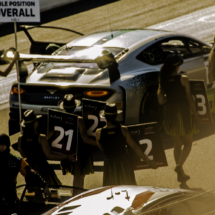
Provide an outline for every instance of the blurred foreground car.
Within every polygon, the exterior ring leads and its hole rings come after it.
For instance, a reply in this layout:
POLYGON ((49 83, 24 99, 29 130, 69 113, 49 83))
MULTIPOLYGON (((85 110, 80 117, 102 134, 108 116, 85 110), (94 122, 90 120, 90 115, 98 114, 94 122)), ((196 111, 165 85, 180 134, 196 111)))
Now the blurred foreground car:
MULTIPOLYGON (((54 43, 62 48, 58 48, 52 55, 71 57, 72 62, 63 63, 55 62, 44 62, 37 66, 31 74, 27 76, 26 72, 21 71, 21 94, 22 112, 27 109, 33 109, 36 114, 41 114, 46 116, 48 108, 57 108, 57 104, 62 100, 65 94, 70 93, 74 95, 76 99, 86 98, 108 102, 116 102, 119 109, 124 111, 118 116, 118 120, 124 124, 128 125, 146 122, 158 121, 159 115, 159 111, 156 92, 158 87, 158 73, 167 55, 174 51, 182 53, 184 57, 184 63, 179 70, 186 72, 190 79, 199 79, 204 80, 208 85, 208 59, 211 48, 210 44, 199 40, 190 36, 178 33, 159 30, 143 29, 125 29, 94 33, 86 36, 82 36, 65 45, 61 43, 54 43), (118 65, 118 70, 104 69, 99 68, 95 59, 105 53, 112 53, 118 65)), ((15 125, 18 125, 18 108, 17 83, 14 83, 11 89, 10 102, 10 110, 9 133, 12 134, 16 132, 15 125)), ((25 26, 24 29, 32 44, 30 49, 30 53, 35 54, 45 54, 46 47, 52 42, 44 42, 34 41, 30 35, 33 30, 32 36, 36 35, 35 28, 25 26)))
MULTIPOLYGON (((31 214, 32 215, 36 214, 53 215, 83 215, 87 214, 92 215, 119 215, 117 214, 126 215, 141 215, 145 214, 150 215, 192 215, 215 214, 215 197, 213 192, 204 192, 200 193, 192 191, 180 189, 161 188, 148 186, 109 186, 98 188, 84 192, 61 203, 50 210, 51 202, 46 202, 44 206, 32 203, 31 209, 27 205, 31 203, 23 201, 23 206, 29 208, 25 215, 31 214), (37 214, 36 212, 34 206, 37 205, 37 214)), ((66 193, 65 191, 58 192, 58 199, 62 201, 66 193)))

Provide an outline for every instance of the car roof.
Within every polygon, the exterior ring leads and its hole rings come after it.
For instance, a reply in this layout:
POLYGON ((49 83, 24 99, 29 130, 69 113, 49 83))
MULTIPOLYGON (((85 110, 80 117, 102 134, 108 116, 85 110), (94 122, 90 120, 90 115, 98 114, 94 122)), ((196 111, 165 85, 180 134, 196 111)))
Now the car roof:
POLYGON ((172 34, 171 32, 166 31, 162 30, 148 29, 122 29, 120 30, 116 30, 100 32, 95 33, 84 36, 77 39, 69 43, 68 44, 69 47, 79 46, 83 46, 87 47, 92 46, 99 45, 103 47, 111 47, 128 48, 132 47, 135 44, 140 42, 141 41, 147 40, 151 38, 158 37, 162 37, 163 35, 172 34))

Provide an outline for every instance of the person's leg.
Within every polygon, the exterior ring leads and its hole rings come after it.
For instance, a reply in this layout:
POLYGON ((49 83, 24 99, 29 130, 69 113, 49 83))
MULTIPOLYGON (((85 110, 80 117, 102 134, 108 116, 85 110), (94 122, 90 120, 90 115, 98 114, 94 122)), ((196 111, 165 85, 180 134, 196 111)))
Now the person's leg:
POLYGON ((187 135, 182 137, 183 138, 183 142, 184 146, 182 150, 181 155, 179 161, 179 165, 182 167, 190 153, 192 146, 193 138, 192 134, 187 135))
POLYGON ((177 166, 178 164, 179 166, 180 156, 181 158, 181 153, 183 142, 181 138, 179 137, 171 137, 173 138, 174 146, 174 158, 177 166))
POLYGON ((192 134, 190 134, 182 137, 184 145, 183 147, 179 161, 179 164, 181 167, 183 171, 183 165, 185 162, 190 153, 192 146, 193 138, 192 134))
POLYGON ((183 143, 183 138, 181 137, 173 137, 174 145, 174 156, 176 164, 175 171, 177 174, 177 179, 179 182, 183 182, 187 180, 189 180, 189 176, 186 176, 184 173, 182 166, 180 164, 181 159, 182 155, 182 151, 183 151, 182 147, 183 143))
MULTIPOLYGON (((73 181, 73 186, 75 187, 84 188, 84 181, 85 175, 81 175, 79 176, 75 175, 73 181)), ((78 194, 82 192, 84 192, 80 189, 81 190, 77 189, 74 189, 73 192, 73 196, 78 194)))

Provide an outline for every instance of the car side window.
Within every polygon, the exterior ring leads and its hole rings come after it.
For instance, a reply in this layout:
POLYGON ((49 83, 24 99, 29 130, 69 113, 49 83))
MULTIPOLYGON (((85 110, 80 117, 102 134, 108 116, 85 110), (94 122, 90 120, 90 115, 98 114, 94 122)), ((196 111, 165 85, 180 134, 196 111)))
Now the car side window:
POLYGON ((191 40, 189 40, 188 43, 188 44, 191 54, 190 58, 191 57, 195 57, 200 56, 205 54, 209 54, 211 50, 211 47, 207 46, 204 45, 195 41, 191 40))
POLYGON ((162 48, 165 54, 165 56, 167 56, 172 52, 177 52, 182 54, 183 56, 183 58, 187 58, 187 57, 190 53, 189 49, 187 47, 185 42, 181 40, 177 39, 173 39, 175 40, 170 40, 162 42, 161 45, 162 48))
POLYGON ((175 51, 179 52, 186 58, 190 56, 191 52, 189 49, 189 48, 183 40, 179 39, 174 39, 170 38, 172 39, 166 39, 149 47, 143 51, 138 55, 137 54, 137 59, 145 63, 152 65, 156 65, 163 64, 165 60, 168 55, 175 51))

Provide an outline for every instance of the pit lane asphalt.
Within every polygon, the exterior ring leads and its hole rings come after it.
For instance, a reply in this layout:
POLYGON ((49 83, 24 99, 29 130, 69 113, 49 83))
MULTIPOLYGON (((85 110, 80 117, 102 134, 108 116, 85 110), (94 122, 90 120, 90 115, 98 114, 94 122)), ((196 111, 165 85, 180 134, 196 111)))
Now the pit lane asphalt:
MULTIPOLYGON (((108 7, 100 7, 83 12, 48 23, 49 25, 58 26, 69 28, 85 33, 88 33, 100 30, 108 30, 111 28, 144 27, 164 21, 192 11, 215 4, 213 1, 181 1, 175 0, 170 3, 167 1, 145 1, 143 2, 131 0, 125 0, 109 4, 108 7), (118 12, 118 8, 120 8, 120 13, 118 12)), ((201 126, 200 134, 196 135, 191 153, 184 167, 185 170, 191 177, 187 184, 193 188, 202 188, 206 190, 211 189, 215 187, 215 158, 214 154, 215 150, 215 132, 214 134, 215 124, 203 125, 201 126)), ((172 143, 170 138, 163 136, 163 142, 167 149, 165 150, 169 166, 160 168, 156 170, 143 170, 135 172, 138 185, 145 185, 178 188, 179 184, 176 180, 176 174, 173 169, 175 165, 173 157, 172 143)), ((94 175, 86 176, 85 181, 85 188, 89 189, 102 186, 102 173, 97 171, 94 175)), ((7 126, 9 109, 7 108, 0 111, 0 125, 1 133, 7 133, 7 126)), ((18 43, 19 50, 24 53, 28 53, 29 43, 21 31, 18 35, 19 42, 18 43)), ((0 38, 1 49, 13 46, 14 42, 14 35, 9 35, 0 38)), ((72 185, 72 175, 62 176, 61 170, 56 172, 64 185, 72 185)), ((16 134, 10 138, 12 143, 16 142, 18 136, 16 134)), ((24 183, 22 176, 18 176, 18 184, 24 183)), ((53 35, 51 40, 55 40, 55 35, 53 35)), ((38 37, 42 36, 38 33, 38 37)), ((51 36, 47 35, 47 39, 51 36)), ((75 38, 68 38, 71 40, 75 38)))
MULTIPOLYGON (((194 136, 194 140, 192 149, 191 153, 186 162, 184 166, 185 172, 191 176, 191 178, 186 184, 192 188, 202 188, 206 190, 215 188, 215 155, 214 157, 215 149, 215 123, 209 124, 199 125, 200 133, 194 136)), ((168 167, 162 167, 156 170, 143 170, 135 171, 136 179, 138 185, 146 185, 151 186, 162 187, 179 188, 179 184, 176 179, 176 174, 174 171, 175 164, 173 156, 173 143, 170 137, 161 132, 162 141, 164 146, 167 159, 168 163, 168 167)), ((102 186, 102 182, 103 172, 96 172, 92 175, 87 175, 85 178, 85 188, 90 189, 102 186)), ((0 126, 1 133, 7 133, 7 125, 9 109, 7 108, 0 111, 0 117, 1 121, 0 126)), ((63 176, 60 170, 55 171, 64 185, 68 185, 72 186, 73 177, 70 175, 63 176)), ((11 136, 11 142, 13 143, 17 142, 18 134, 11 136)), ((18 177, 18 184, 24 184, 24 179, 20 174, 18 177)), ((96 165, 102 165, 102 162, 96 162, 96 165)), ((12 153, 19 154, 12 149, 12 153)), ((215 122, 215 115, 212 116, 215 122)), ((60 163, 58 162, 49 162, 52 163, 60 163)))

